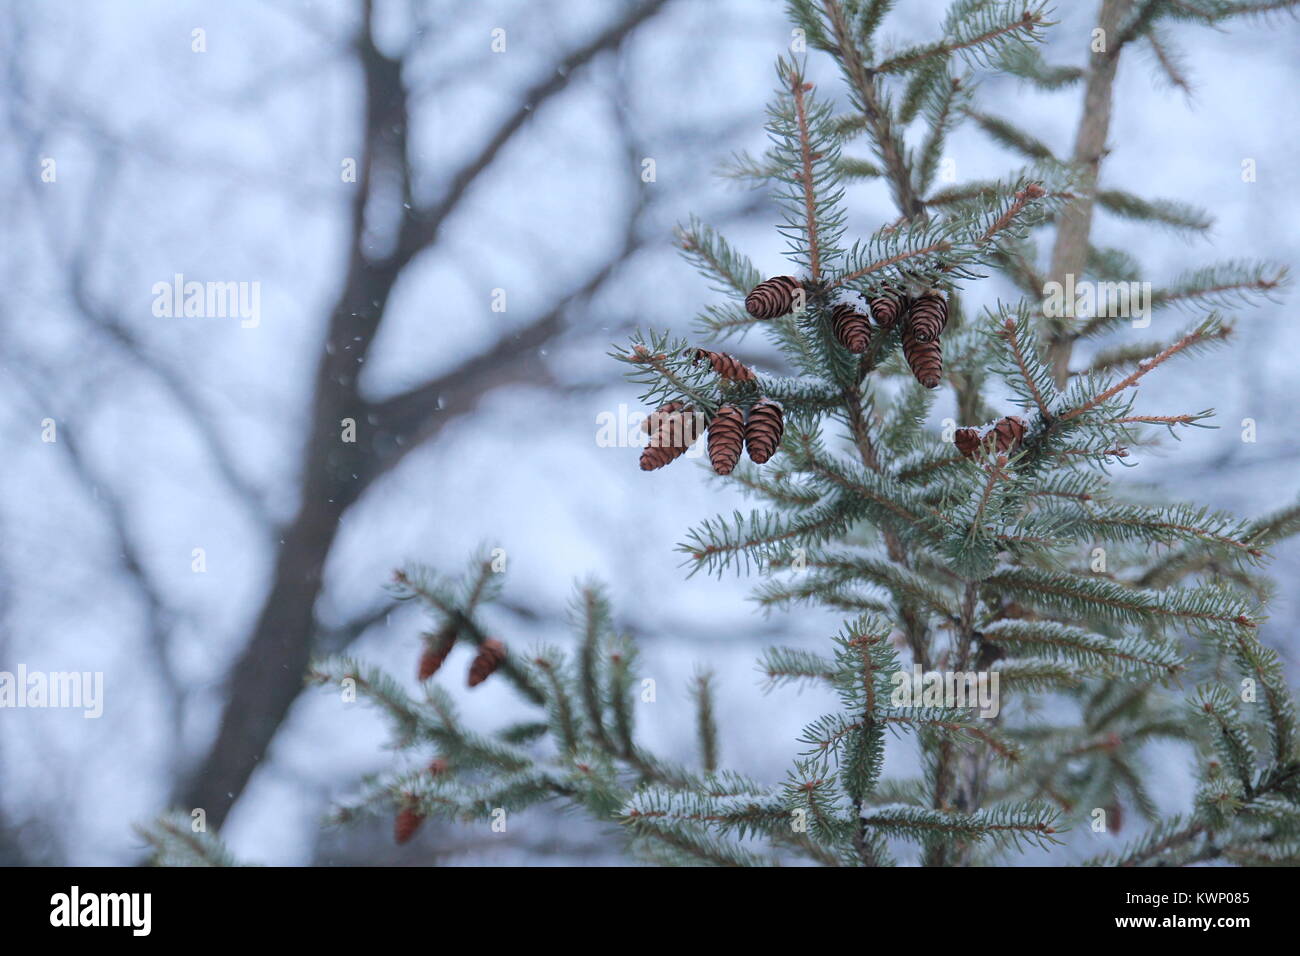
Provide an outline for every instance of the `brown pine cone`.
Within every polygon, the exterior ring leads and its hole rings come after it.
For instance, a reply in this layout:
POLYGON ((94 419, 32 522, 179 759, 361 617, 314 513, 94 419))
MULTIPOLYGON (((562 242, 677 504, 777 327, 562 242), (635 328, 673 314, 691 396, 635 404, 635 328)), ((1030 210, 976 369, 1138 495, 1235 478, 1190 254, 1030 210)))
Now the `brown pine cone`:
POLYGON ((907 297, 899 293, 892 292, 869 300, 869 309, 878 327, 885 332, 890 331, 896 323, 900 315, 905 313, 908 305, 907 297))
POLYGON ((645 471, 656 470, 675 460, 687 451, 698 436, 696 432, 697 425, 694 410, 680 402, 670 402, 651 414, 643 425, 652 425, 654 429, 650 442, 643 449, 640 460, 640 468, 645 471))
POLYGON ((865 353, 870 345, 871 335, 870 319, 847 304, 838 304, 831 311, 832 327, 836 338, 846 349, 855 354, 865 353))
POLYGON ((982 442, 981 433, 977 428, 964 427, 956 430, 954 434, 954 443, 960 453, 965 457, 969 458, 973 456, 979 448, 982 442))
POLYGON ((708 450, 711 463, 716 473, 720 475, 727 475, 731 473, 741 454, 745 430, 744 415, 737 406, 730 404, 721 405, 708 428, 708 450))
POLYGON ((457 638, 458 630, 455 625, 450 622, 435 634, 426 636, 425 648, 419 660, 418 673, 418 680, 425 681, 438 671, 453 647, 457 638))
POLYGON ((762 398, 751 407, 744 431, 746 449, 751 460, 758 465, 768 461, 778 450, 783 433, 783 412, 780 404, 767 398, 762 398))
POLYGON ((788 313, 792 310, 794 293, 801 285, 794 276, 777 276, 759 283, 746 297, 745 306, 750 315, 759 319, 773 319, 788 313))
POLYGON ((902 348, 908 364, 918 382, 927 388, 934 388, 939 385, 942 374, 942 351, 940 339, 936 338, 930 341, 919 341, 916 337, 911 323, 905 323, 902 335, 902 348))
POLYGON ((499 640, 488 638, 480 647, 477 655, 471 665, 468 676, 468 686, 473 687, 480 684, 499 668, 506 658, 507 652, 505 645, 499 640))
POLYGON ((923 343, 938 340, 946 326, 948 315, 947 301, 938 293, 931 291, 920 296, 912 302, 905 320, 916 340, 923 343))
POLYGON ((408 796, 404 804, 399 811, 395 820, 394 829, 395 842, 400 845, 408 842, 414 835, 424 820, 424 815, 420 812, 414 799, 408 796))
POLYGON ((746 381, 755 379, 754 371, 732 356, 725 353, 714 352, 697 348, 693 362, 697 363, 702 360, 709 362, 716 373, 722 378, 728 381, 746 381))
POLYGON ((1020 446, 1026 431, 1026 423, 1020 418, 1016 416, 1009 416, 1001 419, 994 426, 992 434, 996 441, 997 451, 1004 453, 1010 453, 1020 446))
POLYGON ((679 401, 670 401, 649 414, 641 423, 641 430, 647 434, 652 434, 666 418, 677 412, 682 411, 685 407, 684 403, 679 401))

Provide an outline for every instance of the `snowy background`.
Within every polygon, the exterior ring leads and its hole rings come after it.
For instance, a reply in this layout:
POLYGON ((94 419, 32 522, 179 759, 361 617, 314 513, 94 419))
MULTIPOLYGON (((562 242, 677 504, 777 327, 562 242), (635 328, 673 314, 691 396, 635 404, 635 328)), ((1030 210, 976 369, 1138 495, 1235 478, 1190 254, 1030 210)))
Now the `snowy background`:
MULTIPOLYGON (((312 383, 347 262, 351 194, 340 164, 360 153, 362 88, 353 37, 359 2, 7 1, 2 7, 3 139, 0 426, 6 456, 0 510, 0 670, 103 671, 107 691, 103 718, 56 710, 0 710, 0 863, 129 864, 143 851, 130 825, 152 819, 206 753, 220 722, 227 674, 246 643, 269 587, 282 530, 299 510, 312 383), (174 276, 261 283, 261 325, 243 329, 234 318, 156 318, 151 287, 174 276), (59 441, 41 441, 43 419, 57 421, 59 441), (192 572, 192 549, 204 549, 206 573, 192 572), (57 161, 57 180, 41 181, 45 158, 57 161), (192 51, 194 29, 204 30, 206 52, 192 51)), ((536 344, 532 379, 473 378, 471 403, 434 401, 426 438, 347 509, 329 549, 316 613, 319 641, 386 666, 413 684, 422 618, 409 609, 383 613, 391 569, 412 559, 455 571, 481 543, 508 550, 507 604, 486 619, 509 644, 569 640, 565 613, 575 580, 593 575, 608 584, 620 626, 637 635, 660 698, 637 713, 648 744, 685 759, 695 746, 687 682, 700 662, 718 673, 724 763, 764 779, 781 780, 797 729, 827 703, 814 692, 761 694, 753 662, 764 643, 818 642, 836 623, 810 614, 757 618, 744 579, 684 578, 674 546, 694 522, 742 504, 695 460, 645 476, 634 449, 597 447, 596 416, 637 398, 605 351, 637 324, 686 332, 698 307, 717 298, 670 247, 672 225, 695 213, 723 229, 765 275, 786 272, 770 203, 711 174, 734 149, 762 150, 764 109, 790 30, 776 0, 670 0, 617 49, 566 75, 466 190, 434 242, 402 273, 360 377, 362 395, 376 401, 451 375, 567 300, 557 333, 536 344), (639 178, 645 157, 656 160, 656 182, 639 178), (506 289, 507 311, 492 311, 493 289, 506 289)), ((1130 248, 1156 284, 1187 267, 1235 257, 1298 262, 1300 24, 1284 19, 1222 31, 1177 27, 1194 95, 1167 88, 1144 51, 1124 55, 1103 184, 1204 205, 1217 223, 1205 241, 1098 216, 1099 244, 1130 248), (1256 160, 1258 181, 1241 182, 1241 160, 1256 160)), ((601 830, 539 810, 513 822, 509 833, 430 823, 410 846, 394 848, 386 825, 322 831, 320 816, 364 774, 393 766, 379 717, 312 690, 301 694, 222 831, 239 857, 264 863, 614 863, 619 847, 601 830)), ((627 12, 623 2, 377 2, 376 43, 391 55, 407 50, 416 200, 437 203, 466 162, 563 58, 627 12), (506 29, 506 52, 490 52, 492 29, 506 29)), ((1155 414, 1216 407, 1221 430, 1192 432, 1176 454, 1142 452, 1123 480, 1252 515, 1282 505, 1297 489, 1294 298, 1242 314, 1235 349, 1142 385, 1140 405, 1155 414), (1244 417, 1258 421, 1258 442, 1240 441, 1244 417)), ((978 103, 1069 154, 1081 91, 1039 95, 1010 80, 984 81, 978 103)), ((1264 637, 1295 667, 1297 545, 1287 545, 1273 564, 1280 594, 1264 637)), ((1000 174, 1016 162, 971 128, 949 141, 960 181, 1000 174)), ((1048 60, 1083 64, 1093 2, 1060 3, 1048 60)), ((452 681, 468 719, 491 727, 516 716, 516 699, 500 681, 468 692, 452 681)), ((884 26, 897 45, 935 36, 943 2, 908 0, 884 26)), ((850 224, 863 234, 896 217, 883 186, 854 189, 850 224)), ((1156 798, 1171 811, 1187 802, 1184 752, 1152 752, 1170 783, 1156 798)), ((1169 335, 1188 317, 1166 311, 1142 337, 1169 335)), ((812 57, 823 93, 840 92, 826 57, 812 57)), ((738 350, 749 361, 769 356, 757 340, 738 350)), ((890 769, 908 770, 908 755, 895 745, 890 769)), ((457 676, 469 662, 460 648, 447 666, 457 676)))

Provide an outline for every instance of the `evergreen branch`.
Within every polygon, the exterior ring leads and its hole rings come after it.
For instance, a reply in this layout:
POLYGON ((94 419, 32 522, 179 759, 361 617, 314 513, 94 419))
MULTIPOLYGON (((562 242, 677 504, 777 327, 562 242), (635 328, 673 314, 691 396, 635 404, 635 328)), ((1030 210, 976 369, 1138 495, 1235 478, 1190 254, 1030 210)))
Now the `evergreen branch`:
POLYGON ((718 341, 722 341, 733 336, 742 336, 753 328, 762 324, 765 320, 757 319, 741 307, 729 306, 707 305, 696 317, 694 327, 696 332, 703 338, 718 341))
POLYGON ((1114 39, 1111 56, 1118 56, 1120 50, 1139 36, 1147 36, 1158 18, 1169 11, 1170 0, 1140 0, 1139 4, 1131 14, 1114 39))
POLYGON ((1152 294, 1151 304, 1154 309, 1170 305, 1215 308, 1228 308, 1249 305, 1257 298, 1274 299, 1276 293, 1289 282, 1289 271, 1286 267, 1265 263, 1250 263, 1231 261, 1187 272, 1179 276, 1169 288, 1157 290, 1152 294))
POLYGON ((1026 131, 1020 129, 1008 121, 982 112, 978 110, 968 108, 963 112, 992 138, 999 143, 1033 160, 1055 161, 1055 156, 1051 149, 1026 131))
POLYGON ((1182 621, 1218 629, 1226 628, 1230 634, 1241 628, 1253 629, 1258 626, 1248 617, 1245 602, 1218 588, 1170 588, 1156 591, 1128 587, 1106 579, 1043 571, 1029 568, 1015 568, 999 571, 985 579, 985 583, 1000 587, 1038 605, 1052 613, 1081 616, 1097 616, 1116 624, 1140 624, 1156 620, 1182 621))
POLYGON ((840 555, 811 556, 806 559, 808 566, 827 570, 831 573, 824 579, 828 582, 853 580, 868 582, 889 590, 898 602, 915 602, 925 606, 946 619, 954 617, 956 613, 948 596, 932 586, 921 576, 897 564, 868 557, 844 554, 840 555))
POLYGON ((1257 547, 1270 545, 1300 532, 1300 500, 1281 509, 1255 519, 1251 522, 1248 540, 1257 547))
MULTIPOLYGON (((828 48, 836 57, 852 92, 855 106, 862 114, 867 128, 871 131, 873 143, 887 173, 896 205, 903 216, 909 219, 923 216, 924 208, 913 188, 913 179, 905 158, 905 149, 901 138, 894 127, 887 104, 883 102, 874 71, 869 69, 854 38, 849 19, 840 0, 822 0, 821 6, 833 36, 833 45, 828 48)), ((883 10, 884 4, 875 4, 874 10, 883 10)))
POLYGON ((1055 655, 1073 664, 1094 668, 1104 676, 1126 675, 1156 678, 1172 676, 1185 668, 1181 659, 1171 647, 1135 637, 1127 637, 1117 640, 1058 622, 1004 620, 995 622, 982 630, 983 639, 993 642, 1013 655, 1020 653, 1055 655))
POLYGON ((840 174, 846 178, 855 179, 872 179, 884 177, 885 173, 879 166, 864 159, 846 157, 842 157, 838 166, 840 174))
POLYGON ((822 252, 817 229, 817 201, 814 189, 813 164, 814 154, 810 139, 808 119, 804 98, 806 92, 812 89, 812 84, 805 84, 801 75, 793 70, 789 77, 798 124, 799 138, 799 148, 802 170, 799 178, 803 189, 810 276, 814 284, 821 282, 821 266, 822 252))
POLYGON ((1126 389, 1135 385, 1140 379, 1176 354, 1224 338, 1224 327, 1217 317, 1212 315, 1200 325, 1165 348, 1150 360, 1140 364, 1136 370, 1125 378, 1079 405, 1062 412, 1059 417, 1063 421, 1074 419, 1092 410, 1126 389))
MULTIPOLYGON (((1036 39, 1038 29, 1046 24, 1045 4, 1003 3, 993 8, 991 4, 966 5, 966 9, 955 7, 948 19, 947 39, 908 50, 878 64, 874 72, 884 75, 911 70, 927 60, 945 59, 956 53, 977 53, 981 47, 993 47, 997 53, 1012 40, 1036 39)), ((988 62, 989 53, 983 52, 976 61, 988 62)))
POLYGON ((1119 854, 1110 854, 1088 861, 1085 865, 1102 865, 1128 868, 1141 866, 1200 837, 1204 831, 1204 825, 1194 820, 1189 822, 1182 815, 1175 815, 1139 839, 1131 843, 1119 854))
POLYGON ((734 867, 748 867, 769 865, 768 861, 730 841, 711 835, 689 814, 674 815, 670 811, 656 808, 642 809, 635 801, 626 809, 619 820, 634 837, 663 844, 679 861, 713 866, 734 867))
POLYGON ((1163 74, 1171 86, 1181 90, 1187 95, 1191 96, 1192 90, 1191 85, 1179 61, 1180 57, 1170 49, 1167 41, 1161 38, 1160 34, 1154 30, 1149 31, 1145 38, 1150 47, 1163 74))
POLYGON ((1099 190, 1095 197, 1097 204, 1113 214, 1127 219, 1152 222, 1180 230, 1204 232, 1212 227, 1213 219, 1206 213, 1188 204, 1171 200, 1144 200, 1126 192, 1115 190, 1099 190))
POLYGON ((538 669, 547 688, 547 707, 556 736, 565 751, 571 754, 577 752, 580 732, 572 702, 559 674, 565 661, 559 651, 552 649, 544 649, 534 657, 534 663, 538 669))
POLYGON ((605 725, 601 680, 601 646, 602 638, 609 625, 610 612, 607 600, 602 590, 594 583, 581 588, 577 599, 583 638, 580 656, 579 682, 587 722, 597 743, 606 751, 612 751, 614 747, 605 725))
POLYGON ((1243 792, 1248 798, 1253 796, 1253 782, 1256 759, 1255 751, 1250 741, 1249 731, 1242 722, 1237 701, 1225 689, 1215 686, 1201 687, 1193 706, 1197 713, 1211 725, 1215 735, 1215 745, 1237 777, 1243 792))
POLYGON ((687 259, 700 271, 714 280, 716 284, 713 288, 741 301, 763 278, 747 258, 734 251, 724 238, 693 216, 688 226, 677 228, 675 236, 677 244, 687 259))
POLYGON ((1009 763, 1017 763, 1021 758, 1020 749, 1007 739, 974 723, 959 712, 938 716, 934 716, 891 713, 884 715, 881 719, 888 723, 902 724, 919 729, 928 729, 962 738, 974 740, 988 747, 990 751, 1009 763))
MULTIPOLYGON (((843 583, 828 575, 803 575, 790 582, 769 581, 760 586, 752 597, 766 611, 799 603, 813 603, 841 611, 860 612, 890 613, 890 608, 878 600, 866 597, 846 588, 843 583)), ((782 564, 779 560, 774 560, 771 565, 774 570, 782 564)))
POLYGON ((157 866, 234 867, 242 865, 218 837, 203 830, 195 831, 190 816, 180 810, 160 817, 148 825, 136 825, 133 830, 151 847, 150 864, 157 866))
POLYGON ((1036 48, 1025 45, 1008 46, 1002 53, 998 65, 1000 70, 1032 83, 1042 90, 1053 91, 1078 83, 1084 76, 1084 71, 1076 67, 1054 66, 1047 65, 1036 48))
POLYGON ((698 672, 692 684, 692 695, 696 703, 697 728, 702 764, 705 770, 711 773, 717 770, 718 763, 717 754, 718 748, 716 723, 713 705, 712 674, 708 672, 698 672))
POLYGON ((812 546, 839 534, 861 513, 862 505, 849 495, 841 495, 820 507, 799 515, 783 519, 753 511, 747 519, 737 511, 729 522, 720 516, 706 521, 689 535, 687 541, 677 548, 688 556, 691 575, 702 568, 720 574, 736 559, 742 559, 746 570, 752 561, 762 562, 780 556, 780 547, 812 546))
POLYGON ((1061 843, 1055 839, 1057 814, 1051 809, 1036 804, 1019 804, 990 810, 980 810, 973 813, 948 812, 906 805, 875 807, 863 815, 866 825, 876 828, 889 835, 929 843, 939 838, 957 838, 973 842, 988 839, 998 843, 1009 842, 1013 844, 1024 842, 1040 847, 1061 843))
POLYGON ((1044 421, 1049 421, 1054 417, 1051 407, 1058 399, 1049 370, 1038 360, 1036 352, 1031 352, 1023 338, 1029 326, 1028 312, 1022 311, 1014 318, 1008 317, 996 333, 1007 344, 1017 377, 1044 421))
POLYGON ((832 662, 821 655, 795 648, 768 647, 759 661, 758 669, 764 675, 765 689, 770 690, 788 683, 807 681, 811 682, 832 681, 836 675, 832 662))
POLYGON ((791 480, 787 475, 768 476, 758 469, 750 467, 738 467, 729 477, 755 495, 763 497, 777 507, 796 509, 806 509, 819 503, 824 496, 824 491, 812 487, 804 483, 791 480))
POLYGON ((917 191, 923 193, 929 189, 939 164, 946 139, 962 113, 960 103, 970 97, 961 80, 956 77, 950 77, 946 69, 940 74, 931 94, 925 99, 924 108, 928 127, 928 131, 920 151, 920 161, 916 168, 917 191))

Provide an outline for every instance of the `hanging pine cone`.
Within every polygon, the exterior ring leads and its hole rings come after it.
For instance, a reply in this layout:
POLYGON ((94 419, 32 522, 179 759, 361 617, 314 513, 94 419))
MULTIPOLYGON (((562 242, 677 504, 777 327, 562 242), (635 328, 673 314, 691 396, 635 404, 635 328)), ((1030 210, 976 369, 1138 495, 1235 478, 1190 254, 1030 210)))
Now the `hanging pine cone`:
POLYGON ((682 411, 685 407, 684 403, 679 401, 670 401, 657 409, 645 418, 641 424, 642 431, 648 434, 653 434, 664 420, 675 413, 682 411))
POLYGON ((714 352, 703 349, 696 349, 693 364, 703 360, 709 362, 715 372, 722 378, 728 381, 747 381, 756 379, 753 370, 732 356, 725 353, 714 352))
POLYGON ((675 460, 687 451, 697 438, 695 410, 679 402, 670 402, 651 414, 643 424, 642 428, 653 436, 643 450, 640 459, 640 468, 645 471, 656 470, 675 460))
POLYGON ((871 326, 868 317, 847 304, 840 304, 835 306, 831 312, 832 327, 836 338, 846 349, 855 354, 864 353, 869 348, 871 337, 871 326))
POLYGON ((911 304, 906 317, 906 323, 916 341, 923 343, 938 341, 947 323, 948 311, 946 300, 937 292, 927 292, 914 300, 911 304))
POLYGON ((1003 453, 1009 453, 1017 449, 1023 440, 1026 430, 1026 423, 1020 418, 1016 416, 1009 416, 1001 419, 995 424, 991 437, 995 438, 997 450, 1003 453))
POLYGON ((454 624, 448 623, 439 631, 435 634, 427 637, 425 647, 419 662, 418 673, 418 680, 425 681, 438 671, 455 644, 458 630, 454 624))
POLYGON ((751 460, 758 465, 768 461, 778 449, 783 433, 783 412, 780 404, 767 398, 762 398, 751 407, 744 434, 746 449, 751 460))
POLYGON ((403 804, 396 817, 394 827, 394 834, 395 842, 400 845, 408 842, 414 835, 424 820, 424 815, 419 811, 418 806, 413 797, 406 795, 403 804))
POLYGON ((745 430, 744 415, 737 406, 730 404, 721 405, 708 428, 708 450, 711 463, 716 473, 720 475, 727 475, 731 473, 741 454, 745 430))
POLYGON ((940 340, 920 341, 916 338, 912 324, 905 323, 902 335, 902 348, 907 361, 917 381, 927 388, 936 388, 941 380, 942 370, 942 352, 940 340))
POLYGON ((980 431, 976 428, 964 427, 956 430, 954 434, 954 443, 959 452, 966 458, 972 457, 979 448, 982 442, 980 431))
POLYGON ((758 319, 773 319, 788 313, 792 310, 794 293, 801 285, 794 276, 777 276, 759 283, 746 297, 745 306, 750 315, 758 319))
POLYGON ((901 314, 905 313, 908 303, 907 297, 901 294, 892 292, 877 297, 869 301, 869 307, 872 315, 878 327, 884 332, 888 332, 893 328, 901 314))
POLYGON ((499 640, 488 638, 480 647, 477 655, 471 665, 468 676, 468 686, 473 687, 480 684, 499 668, 505 659, 507 654, 506 646, 499 640))

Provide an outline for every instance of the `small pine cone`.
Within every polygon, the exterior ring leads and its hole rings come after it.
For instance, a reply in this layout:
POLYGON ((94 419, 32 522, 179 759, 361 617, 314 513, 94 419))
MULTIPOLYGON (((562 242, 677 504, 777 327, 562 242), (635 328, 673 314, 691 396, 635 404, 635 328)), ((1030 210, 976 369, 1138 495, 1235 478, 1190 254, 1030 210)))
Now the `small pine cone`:
POLYGON ((652 434, 666 417, 683 410, 685 406, 681 401, 672 401, 663 405, 647 416, 640 426, 645 434, 652 434))
POLYGON ((869 348, 871 337, 871 326, 868 317, 847 304, 835 305, 831 313, 832 326, 836 339, 849 351, 856 354, 864 353, 869 348))
POLYGON ((694 362, 697 363, 702 360, 709 362, 715 372, 722 378, 728 381, 747 381, 756 379, 753 370, 732 356, 725 353, 714 352, 703 349, 696 349, 694 362))
POLYGON ((647 421, 653 423, 655 430, 648 445, 643 449, 640 460, 640 468, 645 471, 655 470, 669 464, 685 453, 698 437, 696 431, 696 417, 693 409, 678 402, 670 402, 652 414, 647 421))
POLYGON ((799 280, 791 276, 777 276, 759 283, 745 298, 745 308, 756 319, 773 319, 788 313, 792 310, 794 293, 800 286, 799 280))
POLYGON ((938 341, 946 325, 948 317, 948 309, 946 301, 941 295, 935 292, 927 292, 913 301, 907 313, 906 320, 907 326, 915 340, 922 343, 938 341))
POLYGON ((754 404, 750 410, 744 433, 746 449, 751 460, 758 465, 768 461, 778 450, 783 433, 783 412, 780 404, 769 399, 762 398, 754 404))
POLYGON ((419 810, 413 798, 407 797, 395 820, 394 829, 395 842, 400 845, 408 842, 414 835, 424 820, 424 816, 419 810))
POLYGON ((428 639, 419 661, 418 672, 418 679, 422 682, 428 679, 439 670, 455 643, 457 635, 457 628, 453 624, 448 624, 428 639))
POLYGON ((1022 442, 1026 431, 1026 423, 1020 418, 1016 416, 1009 416, 1001 419, 995 424, 992 435, 995 437, 997 450, 1003 453, 1013 452, 1022 442))
POLYGON ((468 676, 468 686, 473 687, 480 684, 499 668, 508 654, 505 645, 497 639, 490 638, 484 641, 471 665, 468 676))
POLYGON ((711 463, 716 473, 720 475, 727 475, 731 473, 741 454, 745 430, 744 415, 737 406, 730 404, 721 405, 708 428, 708 450, 711 463))
POLYGON ((954 435, 954 443, 960 453, 967 458, 972 457, 980 447, 982 439, 979 430, 975 428, 966 427, 957 429, 954 435))
POLYGON ((893 328, 901 314, 905 313, 908 303, 905 296, 895 293, 890 293, 870 300, 869 307, 872 315, 878 327, 884 332, 888 332, 893 328))
POLYGON ((902 336, 902 349, 916 380, 926 388, 934 388, 939 385, 942 374, 942 350, 940 340, 920 341, 916 338, 911 323, 905 325, 902 336))

